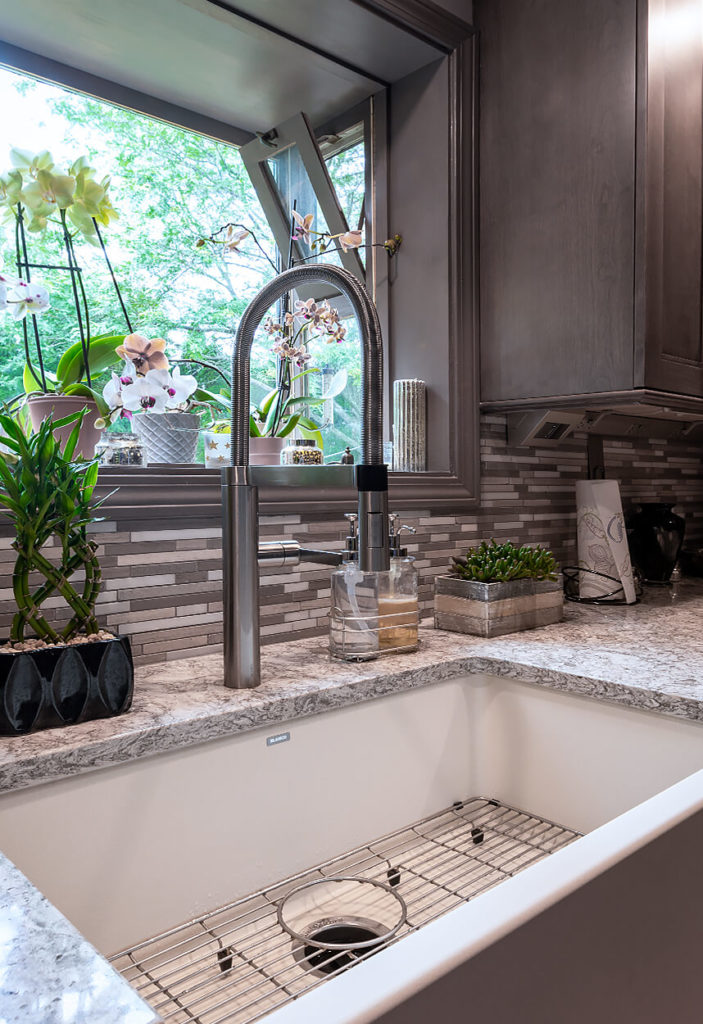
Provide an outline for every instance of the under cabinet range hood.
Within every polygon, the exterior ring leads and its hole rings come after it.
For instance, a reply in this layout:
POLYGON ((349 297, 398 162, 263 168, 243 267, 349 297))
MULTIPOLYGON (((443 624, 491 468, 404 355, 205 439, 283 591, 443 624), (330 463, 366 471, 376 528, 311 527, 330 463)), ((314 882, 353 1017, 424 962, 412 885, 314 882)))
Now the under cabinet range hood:
POLYGON ((643 392, 587 396, 586 403, 582 395, 579 404, 572 404, 573 400, 559 398, 535 400, 523 403, 513 402, 482 403, 481 412, 502 412, 507 414, 508 440, 512 445, 548 447, 556 446, 576 433, 623 438, 651 438, 689 442, 703 440, 703 400, 659 392, 643 392))

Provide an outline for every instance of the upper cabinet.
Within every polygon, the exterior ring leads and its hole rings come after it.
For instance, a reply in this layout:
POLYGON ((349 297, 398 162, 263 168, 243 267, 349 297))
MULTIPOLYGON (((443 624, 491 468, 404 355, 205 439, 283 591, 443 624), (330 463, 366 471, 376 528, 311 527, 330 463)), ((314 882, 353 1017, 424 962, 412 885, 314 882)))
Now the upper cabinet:
POLYGON ((702 276, 703 221, 703 0, 477 0, 475 8, 480 37, 480 293, 482 400, 487 403, 631 392, 635 398, 645 390, 703 397, 702 276))

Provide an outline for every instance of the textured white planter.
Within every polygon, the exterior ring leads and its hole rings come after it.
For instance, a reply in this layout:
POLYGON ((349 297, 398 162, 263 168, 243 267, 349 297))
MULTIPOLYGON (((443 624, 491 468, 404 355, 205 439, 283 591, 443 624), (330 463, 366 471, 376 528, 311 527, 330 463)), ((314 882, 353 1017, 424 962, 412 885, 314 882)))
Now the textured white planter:
POLYGON ((199 431, 199 417, 198 413, 178 412, 161 413, 147 412, 134 415, 132 422, 132 430, 140 439, 144 446, 147 463, 195 464, 199 431))
POLYGON ((489 637, 547 625, 560 621, 563 617, 563 596, 561 579, 556 581, 527 579, 508 582, 485 583, 460 579, 448 575, 435 578, 434 612, 436 628, 489 637))

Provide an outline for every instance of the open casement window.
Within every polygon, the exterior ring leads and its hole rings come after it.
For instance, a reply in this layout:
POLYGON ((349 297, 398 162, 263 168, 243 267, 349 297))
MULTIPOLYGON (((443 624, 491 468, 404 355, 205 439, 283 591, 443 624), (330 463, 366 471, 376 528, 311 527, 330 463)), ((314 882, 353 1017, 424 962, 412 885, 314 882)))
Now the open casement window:
MULTIPOLYGON (((292 215, 293 208, 302 216, 313 214, 312 231, 336 235, 357 227, 358 223, 349 224, 330 176, 325 156, 304 113, 299 113, 243 147, 239 152, 273 234, 279 251, 282 269, 302 261, 308 264, 327 262, 342 266, 367 284, 365 267, 358 250, 343 251, 335 240, 324 253, 318 254, 301 238, 292 238, 292 215)), ((301 299, 313 298, 317 301, 339 296, 339 292, 329 285, 316 283, 297 290, 301 299)), ((346 146, 336 149, 328 137, 323 137, 323 143, 328 149, 327 159, 332 158, 346 146)), ((359 215, 363 222, 365 204, 363 201, 359 215)), ((362 133, 358 141, 363 142, 363 122, 362 133)), ((345 142, 343 135, 338 142, 345 142)), ((347 311, 340 307, 342 315, 347 311)))
MULTIPOLYGON (((344 267, 356 276, 373 294, 375 260, 366 258, 365 242, 371 241, 371 104, 364 103, 324 124, 315 135, 305 114, 298 114, 270 132, 242 147, 240 154, 275 239, 282 268, 302 262, 309 266, 322 262, 344 267), (353 228, 362 232, 362 247, 345 252, 335 238, 322 253, 300 237, 300 231, 291 227, 293 208, 302 216, 313 214, 311 244, 321 231, 333 236, 353 228)), ((358 329, 349 301, 334 286, 314 281, 296 290, 297 299, 329 300, 338 311, 347 334, 342 344, 327 344, 324 338, 312 339, 308 345, 311 372, 295 381, 292 392, 297 396, 309 395, 314 401, 309 414, 320 426, 326 462, 338 462, 347 446, 359 458, 361 429, 361 348, 358 329), (319 399, 329 394, 335 396, 319 405, 319 399)))

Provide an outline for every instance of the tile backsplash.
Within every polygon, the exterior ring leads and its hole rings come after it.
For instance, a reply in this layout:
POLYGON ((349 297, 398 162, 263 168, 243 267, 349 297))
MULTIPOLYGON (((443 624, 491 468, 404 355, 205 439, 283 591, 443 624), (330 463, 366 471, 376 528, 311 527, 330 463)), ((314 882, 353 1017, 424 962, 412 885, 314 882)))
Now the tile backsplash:
MULTIPOLYGON (((98 605, 99 618, 111 631, 130 634, 136 661, 142 664, 221 650, 221 546, 219 522, 214 520, 192 529, 133 529, 113 520, 96 526, 104 582, 98 605)), ((432 514, 420 509, 402 510, 402 521, 416 528, 415 536, 408 537, 408 549, 417 559, 422 609, 428 614, 432 607, 432 578, 444 571, 452 555, 483 539, 493 537, 550 546, 561 564, 573 564, 576 558, 574 484, 586 473, 585 438, 576 436, 556 448, 510 448, 507 443, 504 417, 488 416, 483 419, 481 444, 482 480, 480 508, 470 514, 432 514)), ((687 540, 703 542, 703 477, 700 446, 639 439, 605 442, 607 475, 620 481, 624 506, 640 500, 672 500, 687 520, 687 540)), ((303 564, 291 571, 261 570, 261 630, 264 643, 326 633, 330 569, 303 564)), ((261 517, 261 537, 293 536, 312 547, 341 547, 347 531, 344 520, 310 520, 300 515, 261 517)), ((12 609, 11 573, 14 554, 6 528, 0 542, 0 635, 7 635, 12 609)))

